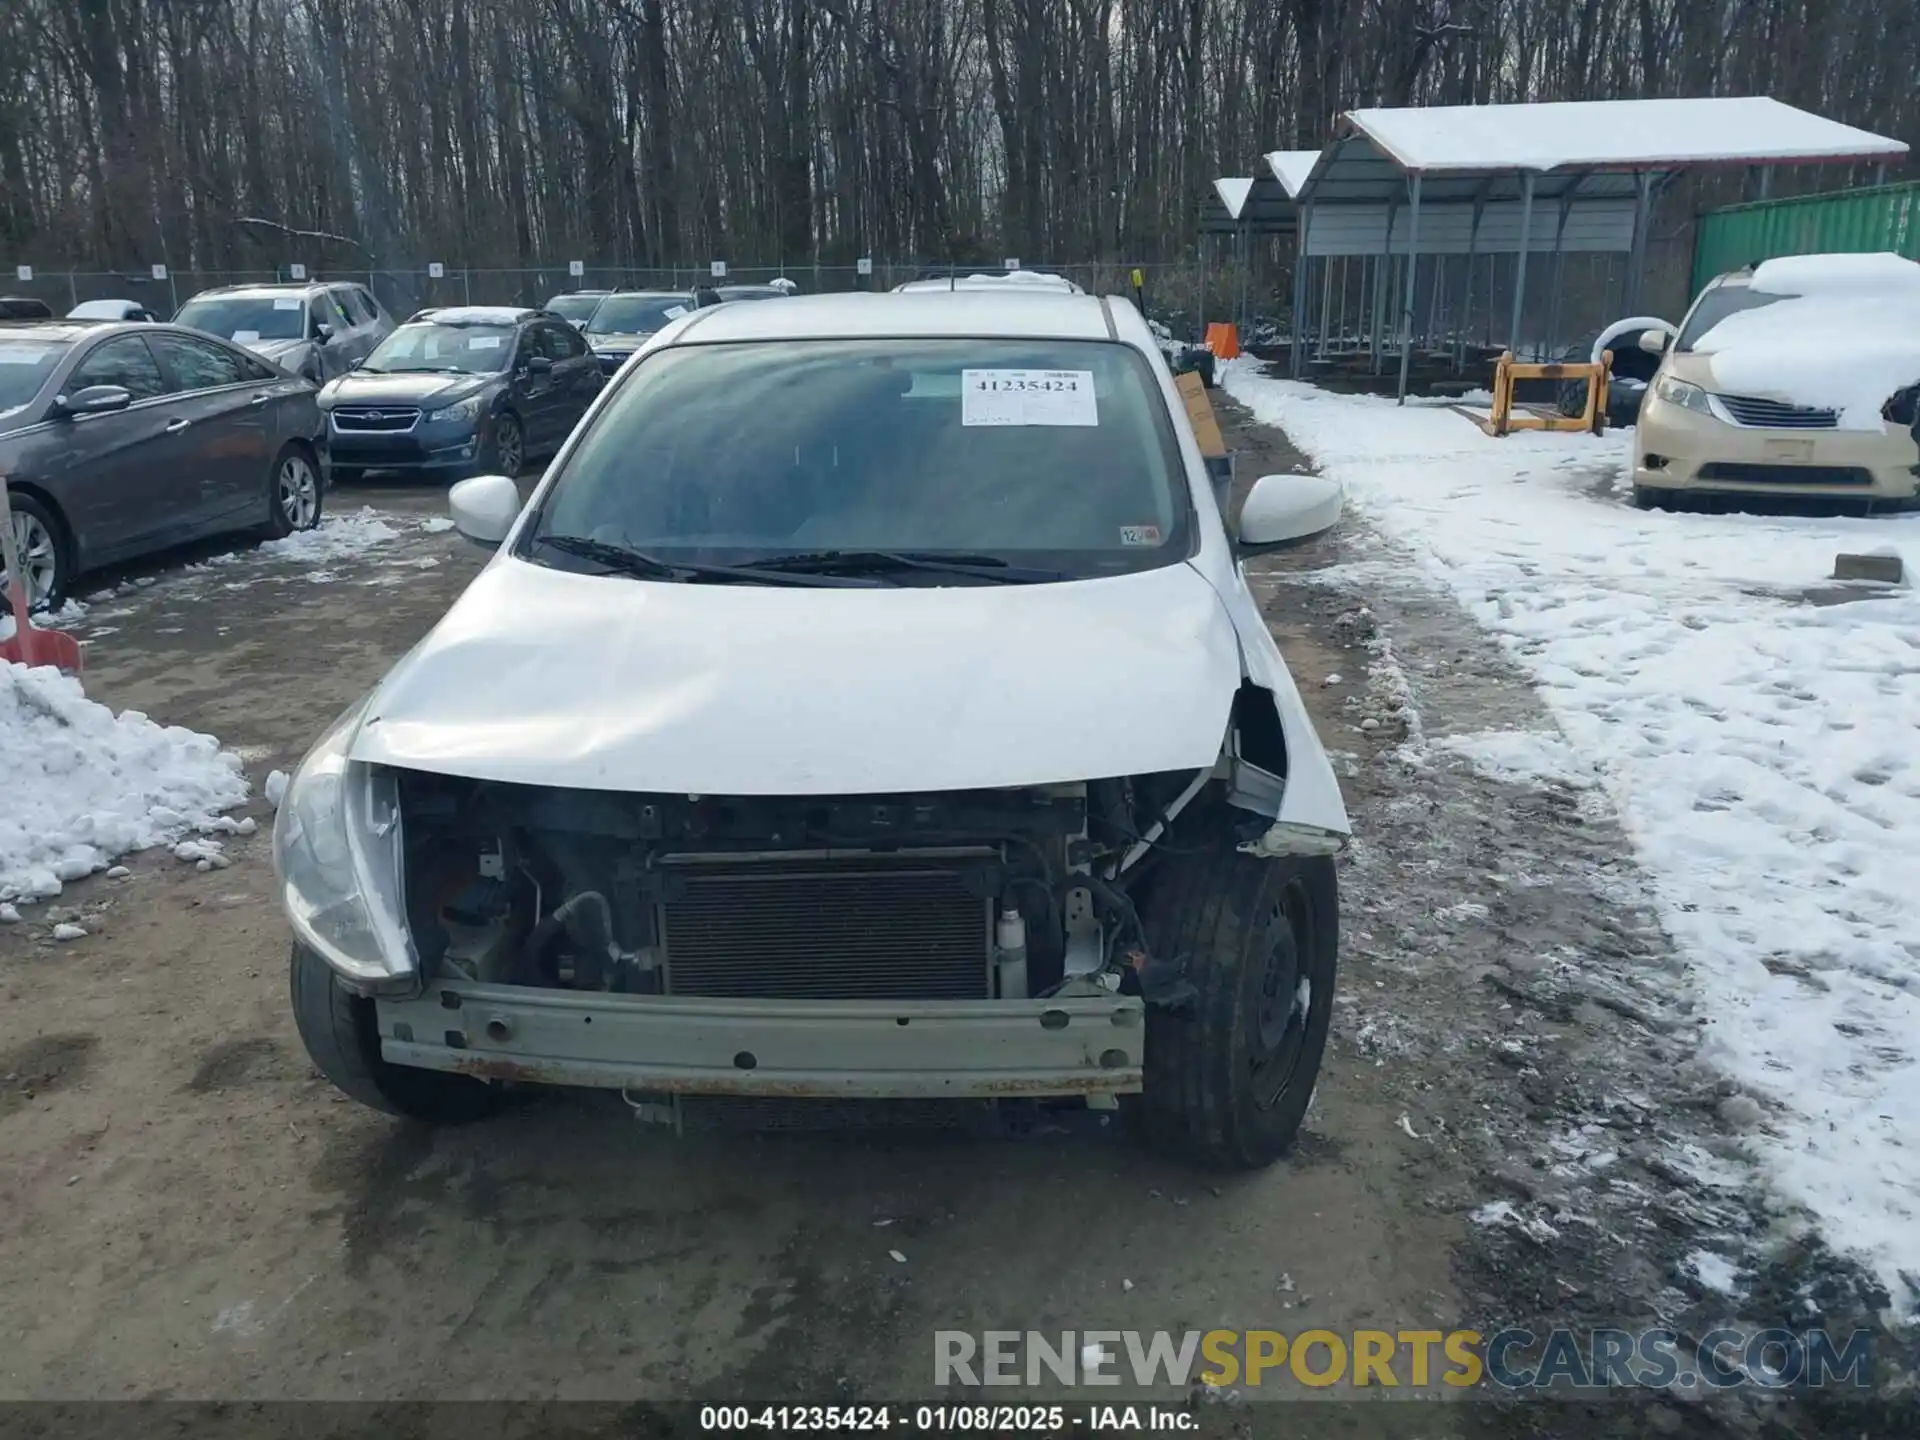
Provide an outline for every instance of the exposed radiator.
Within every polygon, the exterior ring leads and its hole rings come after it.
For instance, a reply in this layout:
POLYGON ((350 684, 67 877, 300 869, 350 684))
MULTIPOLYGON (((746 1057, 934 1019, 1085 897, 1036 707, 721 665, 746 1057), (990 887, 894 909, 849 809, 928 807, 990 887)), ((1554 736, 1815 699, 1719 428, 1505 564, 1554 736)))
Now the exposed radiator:
POLYGON ((736 998, 803 999, 966 999, 991 997, 991 902, 960 862, 908 857, 860 857, 843 860, 797 859, 689 864, 673 867, 672 883, 660 908, 668 991, 673 994, 736 998))

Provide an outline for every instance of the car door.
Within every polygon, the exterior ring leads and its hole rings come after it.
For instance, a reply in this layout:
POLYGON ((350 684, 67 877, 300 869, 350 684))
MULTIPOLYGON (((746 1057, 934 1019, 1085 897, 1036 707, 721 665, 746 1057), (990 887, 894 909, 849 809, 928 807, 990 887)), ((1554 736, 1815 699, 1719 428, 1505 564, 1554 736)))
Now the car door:
POLYGON ((355 339, 353 323, 331 289, 314 292, 310 301, 313 325, 326 325, 328 332, 318 345, 322 381, 333 379, 346 372, 361 357, 354 354, 355 339))
POLYGON ((580 333, 569 326, 541 322, 544 347, 554 360, 557 397, 557 421, 554 444, 563 443, 605 383, 598 361, 580 333))
POLYGON ((364 292, 357 286, 340 286, 333 293, 336 303, 349 319, 350 333, 347 352, 348 369, 362 361, 371 353, 378 340, 373 307, 364 292))
POLYGON ((144 335, 124 334, 101 339, 78 361, 60 390, 67 395, 98 385, 121 387, 134 397, 125 410, 58 420, 66 458, 57 482, 60 499, 82 543, 82 564, 91 565, 189 538, 197 484, 191 461, 192 420, 182 397, 175 395, 144 335))
POLYGON ((552 359, 541 332, 543 327, 536 322, 521 326, 515 342, 515 353, 512 363, 512 385, 516 408, 522 416, 529 451, 548 448, 554 441, 559 422, 558 411, 561 377, 556 368, 538 370, 530 363, 537 358, 552 366, 552 359))
POLYGON ((276 386, 260 378, 265 372, 232 349, 199 337, 167 333, 148 337, 177 400, 178 412, 190 421, 187 451, 190 458, 192 495, 189 522, 196 533, 217 533, 264 514, 269 472, 277 449, 271 405, 276 386))

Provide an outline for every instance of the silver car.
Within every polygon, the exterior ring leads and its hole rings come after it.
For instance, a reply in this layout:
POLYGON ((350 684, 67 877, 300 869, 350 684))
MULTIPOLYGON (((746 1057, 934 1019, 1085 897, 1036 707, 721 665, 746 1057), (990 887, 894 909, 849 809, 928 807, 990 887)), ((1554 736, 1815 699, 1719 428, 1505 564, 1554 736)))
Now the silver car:
POLYGON ((341 281, 223 287, 200 292, 183 305, 173 321, 238 344, 278 366, 320 385, 346 372, 362 360, 395 328, 393 320, 366 287, 341 281))

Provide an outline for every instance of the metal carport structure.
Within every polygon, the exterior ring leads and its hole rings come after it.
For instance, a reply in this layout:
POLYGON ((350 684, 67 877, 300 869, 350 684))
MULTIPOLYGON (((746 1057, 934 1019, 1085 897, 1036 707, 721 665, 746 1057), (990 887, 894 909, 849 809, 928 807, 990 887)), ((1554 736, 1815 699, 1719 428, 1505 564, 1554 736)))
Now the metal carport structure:
MULTIPOLYGON (((1202 205, 1199 228, 1200 295, 1204 297, 1206 236, 1230 236, 1240 276, 1234 310, 1237 325, 1246 325, 1247 281, 1251 267, 1250 254, 1253 238, 1293 235, 1298 229, 1298 211, 1290 195, 1270 174, 1250 177, 1225 177, 1216 179, 1202 205)), ((1202 313, 1196 316, 1196 325, 1204 324, 1204 298, 1199 301, 1202 313)))
MULTIPOLYGON (((1660 193, 1681 174, 1700 167, 1879 162, 1905 155, 1906 144, 1834 122, 1763 96, 1354 110, 1341 117, 1335 137, 1300 175, 1295 151, 1267 157, 1271 179, 1297 206, 1291 373, 1303 375, 1311 322, 1312 262, 1359 256, 1373 262, 1371 349, 1376 373, 1381 359, 1390 289, 1400 290, 1398 395, 1404 399, 1414 339, 1421 259, 1465 254, 1469 296, 1475 255, 1514 255, 1509 349, 1520 349, 1529 255, 1587 252, 1628 255, 1624 313, 1632 313, 1638 298, 1653 208, 1660 193)), ((1319 317, 1324 339, 1327 315, 1325 300, 1319 317)))

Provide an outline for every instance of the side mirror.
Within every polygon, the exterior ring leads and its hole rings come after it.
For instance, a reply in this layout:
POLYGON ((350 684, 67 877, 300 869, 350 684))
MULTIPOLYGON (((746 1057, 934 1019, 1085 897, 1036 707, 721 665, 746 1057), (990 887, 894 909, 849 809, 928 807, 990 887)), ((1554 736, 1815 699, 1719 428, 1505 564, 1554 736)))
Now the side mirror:
POLYGON ((328 322, 316 322, 314 328, 316 336, 322 341, 330 339, 334 333, 333 328, 328 322))
POLYGON ((498 546, 508 535, 522 508, 519 492, 514 480, 504 475, 494 474, 478 476, 458 482, 448 492, 450 511, 455 527, 463 537, 485 546, 498 546))
POLYGON ((68 418, 115 412, 126 409, 133 401, 132 393, 121 386, 105 385, 93 385, 55 398, 53 409, 55 415, 68 418))
POLYGON ((1642 331, 1638 343, 1639 348, 1650 355, 1660 356, 1666 354, 1671 338, 1665 331, 1653 330, 1642 331))
POLYGON ((1237 552, 1243 555, 1261 553, 1301 544, 1331 529, 1341 518, 1345 490, 1340 482, 1314 475, 1271 474, 1258 478, 1243 504, 1239 519, 1237 552))
POLYGON ((530 356, 526 363, 526 370, 533 375, 542 375, 550 373, 553 368, 553 362, 548 356, 530 356))

